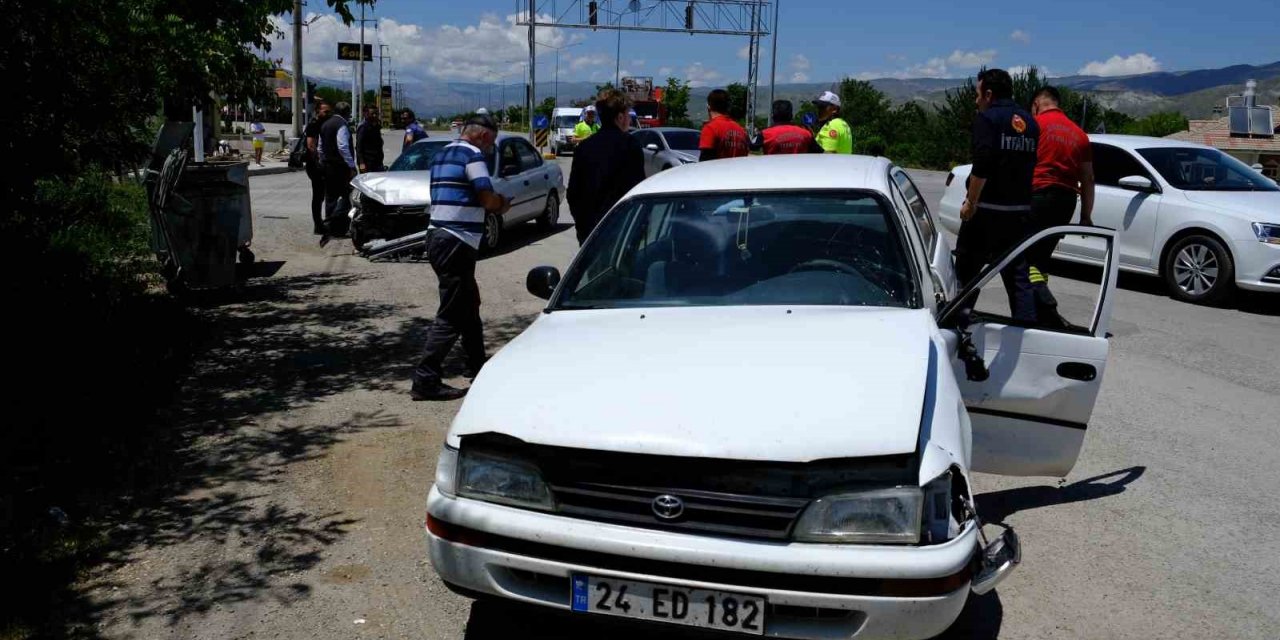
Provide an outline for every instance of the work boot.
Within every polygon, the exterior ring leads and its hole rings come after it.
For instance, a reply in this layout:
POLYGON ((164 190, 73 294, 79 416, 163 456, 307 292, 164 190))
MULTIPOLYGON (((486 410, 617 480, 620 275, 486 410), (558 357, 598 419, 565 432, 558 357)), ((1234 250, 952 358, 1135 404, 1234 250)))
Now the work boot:
POLYGON ((452 387, 442 383, 433 389, 424 389, 414 386, 411 390, 411 398, 415 401, 447 401, 459 399, 466 395, 467 390, 452 387))

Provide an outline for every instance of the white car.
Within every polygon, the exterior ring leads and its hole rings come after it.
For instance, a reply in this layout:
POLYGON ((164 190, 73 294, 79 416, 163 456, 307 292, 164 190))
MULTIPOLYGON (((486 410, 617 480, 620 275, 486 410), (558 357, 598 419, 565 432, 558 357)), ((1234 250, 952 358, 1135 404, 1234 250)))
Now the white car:
MULTIPOLYGON (((458 593, 536 604, 585 616, 610 616, 785 638, 928 638, 945 630, 958 617, 971 591, 987 593, 1020 561, 1020 546, 1010 529, 987 542, 974 507, 971 472, 1064 476, 1076 462, 1109 355, 1106 331, 1116 269, 1110 268, 1086 327, 1063 331, 1016 327, 993 318, 972 318, 958 309, 1008 261, 985 272, 971 288, 956 294, 949 247, 908 175, 883 158, 833 155, 750 157, 673 168, 638 184, 601 222, 561 279, 553 267, 536 267, 526 279, 530 292, 550 300, 542 315, 483 368, 449 430, 426 507, 430 558, 439 576, 458 593)), ((1039 234, 1083 233, 1112 244, 1114 231, 1071 226, 1039 234)))
POLYGON ((680 165, 698 163, 700 155, 699 144, 701 131, 694 129, 671 127, 657 127, 633 130, 631 134, 642 145, 644 156, 646 177, 680 165))
MULTIPOLYGON (((1210 304, 1222 301, 1236 288, 1258 291, 1280 292, 1280 187, 1245 164, 1212 147, 1171 139, 1115 135, 1090 135, 1097 184, 1093 224, 1119 230, 1119 262, 1122 270, 1161 276, 1173 297, 1192 302, 1210 304)), ((957 234, 971 164, 952 169, 938 214, 944 227, 957 234)), ((1102 259, 1102 244, 1095 238, 1068 236, 1059 243, 1054 257, 1073 262, 1098 265, 1102 259)))
MULTIPOLYGON (((430 188, 429 164, 432 156, 453 140, 425 139, 412 144, 385 172, 359 174, 352 181, 351 239, 358 251, 374 239, 390 239, 425 230, 429 222, 430 188)), ((524 136, 503 133, 498 136, 493 152, 486 154, 494 190, 511 200, 511 208, 502 215, 486 214, 483 250, 492 251, 500 245, 504 230, 529 221, 535 221, 545 229, 554 229, 559 220, 561 195, 565 193, 563 173, 558 164, 546 161, 524 136)))

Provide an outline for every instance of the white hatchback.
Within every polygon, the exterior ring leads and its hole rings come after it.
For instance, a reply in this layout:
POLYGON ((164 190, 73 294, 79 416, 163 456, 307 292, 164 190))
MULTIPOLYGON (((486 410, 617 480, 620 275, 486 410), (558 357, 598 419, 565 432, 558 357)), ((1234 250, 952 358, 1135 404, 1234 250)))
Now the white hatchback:
MULTIPOLYGON (((672 168, 639 184, 603 219, 562 278, 554 267, 536 267, 526 279, 530 292, 550 300, 543 314, 484 367, 450 428, 429 497, 426 524, 431 562, 444 582, 459 593, 536 604, 583 616, 604 616, 786 638, 929 638, 953 624, 971 592, 988 592, 1020 562, 1020 546, 1011 529, 987 539, 975 505, 971 471, 1062 477, 1075 465, 1106 367, 1109 306, 1117 275, 1111 258, 1095 305, 1077 315, 1080 325, 1058 330, 1016 326, 1006 318, 970 315, 960 310, 1010 259, 988 270, 969 288, 957 292, 949 246, 908 174, 881 158, 831 156, 746 157, 672 168)), ((1052 229, 1035 238, 1079 232, 1114 246, 1114 231, 1073 226, 1052 229)))
MULTIPOLYGON (((1161 276, 1172 296, 1187 301, 1210 304, 1224 300, 1234 288, 1280 293, 1280 186, 1241 162, 1213 148, 1179 140, 1121 135, 1090 135, 1097 184, 1093 223, 1119 231, 1119 263, 1122 270, 1161 276)), ((971 164, 952 169, 938 215, 944 227, 957 234, 971 164)), ((1067 236, 1058 245, 1055 258, 1097 266, 1103 258, 1103 246, 1095 237, 1067 236)))

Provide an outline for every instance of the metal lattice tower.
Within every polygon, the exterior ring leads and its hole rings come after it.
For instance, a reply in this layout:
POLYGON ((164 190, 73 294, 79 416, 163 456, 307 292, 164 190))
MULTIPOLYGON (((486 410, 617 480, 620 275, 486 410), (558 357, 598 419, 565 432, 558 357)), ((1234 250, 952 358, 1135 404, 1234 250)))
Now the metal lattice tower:
POLYGON ((537 27, 549 27, 579 29, 743 36, 749 37, 746 117, 748 131, 754 134, 754 128, 759 79, 761 38, 772 33, 774 13, 768 10, 776 0, 516 0, 516 12, 519 17, 517 24, 529 27, 529 96, 526 102, 530 120, 530 137, 533 138, 534 70, 536 62, 535 31, 537 27), (595 24, 592 24, 591 6, 595 8, 595 24))

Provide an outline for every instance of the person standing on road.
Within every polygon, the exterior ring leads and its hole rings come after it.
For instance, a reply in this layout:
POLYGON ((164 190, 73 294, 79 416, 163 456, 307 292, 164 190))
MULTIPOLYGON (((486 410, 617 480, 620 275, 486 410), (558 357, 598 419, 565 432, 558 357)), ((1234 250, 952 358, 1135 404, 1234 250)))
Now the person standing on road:
POLYGON ((358 158, 358 165, 360 173, 384 171, 383 161, 384 157, 381 124, 377 107, 366 107, 363 122, 357 127, 356 138, 356 146, 358 158))
POLYGON ((749 138, 743 127, 728 115, 730 108, 730 94, 724 89, 715 89, 708 94, 707 103, 709 119, 702 128, 699 145, 700 152, 699 161, 704 162, 709 160, 747 156, 749 152, 749 138))
MULTIPOLYGON (((968 285, 979 275, 983 267, 1017 245, 1026 236, 1031 208, 1031 189, 1037 161, 1039 127, 1031 114, 1014 104, 1011 75, 1000 69, 990 69, 978 74, 976 106, 978 110, 972 124, 972 168, 967 187, 967 195, 959 213, 962 221, 955 252, 955 271, 961 282, 968 285)), ((1025 254, 1001 272, 1013 319, 1034 324, 1036 320, 1034 296, 1029 279, 1029 268, 1025 254)), ((975 295, 967 305, 970 309, 976 301, 975 295)))
POLYGON ((401 123, 404 128, 404 134, 402 144, 402 153, 410 146, 414 143, 422 139, 426 139, 428 135, 426 131, 416 119, 416 114, 410 109, 406 108, 401 111, 401 123))
POLYGON ((321 126, 331 114, 332 110, 329 104, 323 101, 316 101, 314 108, 314 116, 306 125, 304 129, 304 136, 307 151, 304 162, 305 170, 311 185, 311 212, 313 220, 313 232, 317 235, 324 235, 325 231, 323 214, 326 190, 325 183, 325 173, 319 152, 319 142, 321 126))
POLYGON ((844 119, 839 116, 841 108, 841 101, 838 95, 830 91, 826 91, 813 102, 819 116, 818 131, 814 138, 826 153, 853 154, 853 139, 850 126, 844 119))
POLYGON ((510 200, 495 192, 484 155, 492 149, 497 137, 497 126, 488 115, 474 115, 465 122, 459 139, 437 152, 430 162, 431 219, 425 253, 439 281, 439 307, 428 333, 423 354, 412 374, 411 397, 415 400, 451 400, 465 396, 465 390, 449 386, 442 381, 444 360, 460 336, 467 360, 467 377, 474 377, 487 360, 479 308, 481 303, 475 272, 486 212, 502 215, 510 208, 510 200))
POLYGON ((252 136, 252 146, 254 153, 255 161, 258 166, 262 166, 262 158, 265 146, 265 136, 266 130, 264 125, 261 121, 261 116, 255 113, 250 128, 252 136))
POLYGON ((592 105, 588 105, 584 110, 583 119, 576 124, 574 128, 574 132, 575 144, 580 144, 600 130, 601 126, 597 121, 596 107, 592 105))
POLYGON ((340 102, 335 105, 335 112, 326 119, 320 128, 319 145, 319 153, 325 176, 325 222, 326 235, 344 235, 349 221, 345 218, 349 207, 350 182, 356 175, 356 163, 352 146, 352 138, 347 119, 350 114, 350 105, 345 102, 340 102))
MULTIPOLYGON (((1035 172, 1032 186, 1030 223, 1027 233, 1033 234, 1054 226, 1069 224, 1073 218, 1078 196, 1081 208, 1080 223, 1091 226, 1095 189, 1091 147, 1087 134, 1060 110, 1060 94, 1056 88, 1047 85, 1036 93, 1032 106, 1032 111, 1040 131, 1035 172)), ((1038 321, 1042 324, 1061 326, 1065 324, 1057 309, 1057 302, 1048 287, 1048 276, 1044 270, 1058 243, 1058 239, 1047 239, 1037 244, 1028 255, 1029 279, 1035 294, 1038 321)))
POLYGON ((751 147, 753 151, 763 149, 764 155, 823 153, 823 150, 809 131, 799 126, 793 124, 793 106, 789 100, 776 100, 772 106, 772 125, 758 133, 751 147))
POLYGON ((637 139, 628 133, 630 100, 617 89, 604 92, 595 106, 602 120, 601 129, 575 148, 567 190, 567 199, 574 222, 579 244, 584 242, 601 219, 628 191, 645 178, 643 149, 637 139))

